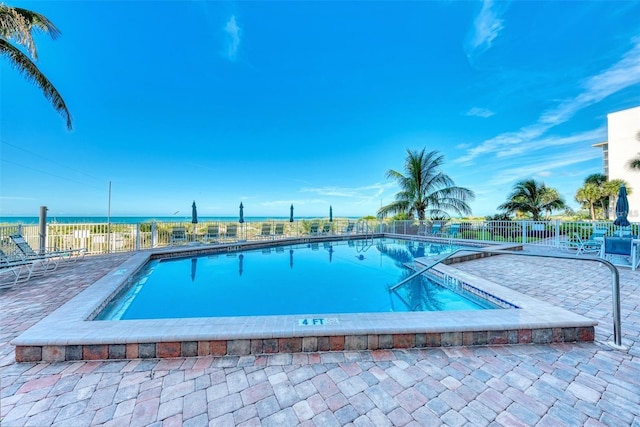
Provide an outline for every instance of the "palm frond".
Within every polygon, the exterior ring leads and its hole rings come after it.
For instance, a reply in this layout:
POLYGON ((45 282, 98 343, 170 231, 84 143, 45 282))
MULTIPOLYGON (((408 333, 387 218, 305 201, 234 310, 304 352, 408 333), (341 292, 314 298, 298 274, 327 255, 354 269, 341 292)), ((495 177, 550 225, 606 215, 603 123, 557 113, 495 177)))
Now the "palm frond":
POLYGON ((29 80, 35 83, 42 91, 46 99, 50 101, 53 106, 66 120, 67 127, 70 131, 72 128, 72 122, 70 113, 63 98, 54 86, 31 60, 31 59, 18 49, 3 39, 0 39, 0 53, 8 58, 12 65, 29 80))
POLYGON ((12 40, 16 43, 25 47, 33 59, 37 59, 37 55, 36 46, 33 40, 32 30, 38 30, 50 35, 52 39, 56 39, 61 33, 50 20, 43 15, 26 9, 10 7, 0 3, 0 37, 8 40, 12 40))

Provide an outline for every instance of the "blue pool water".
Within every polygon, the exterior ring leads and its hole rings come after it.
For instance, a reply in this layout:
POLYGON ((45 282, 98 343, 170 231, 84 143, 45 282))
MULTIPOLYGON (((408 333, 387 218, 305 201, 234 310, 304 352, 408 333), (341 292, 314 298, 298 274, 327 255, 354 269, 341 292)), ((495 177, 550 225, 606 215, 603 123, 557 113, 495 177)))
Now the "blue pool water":
POLYGON ((97 320, 246 316, 309 314, 466 310, 496 308, 488 302, 459 294, 422 277, 416 278, 394 291, 388 289, 414 272, 404 264, 412 263, 414 258, 449 252, 455 248, 448 246, 389 239, 369 239, 305 244, 189 258, 154 260, 145 265, 131 280, 131 285, 125 289, 98 315, 97 320))

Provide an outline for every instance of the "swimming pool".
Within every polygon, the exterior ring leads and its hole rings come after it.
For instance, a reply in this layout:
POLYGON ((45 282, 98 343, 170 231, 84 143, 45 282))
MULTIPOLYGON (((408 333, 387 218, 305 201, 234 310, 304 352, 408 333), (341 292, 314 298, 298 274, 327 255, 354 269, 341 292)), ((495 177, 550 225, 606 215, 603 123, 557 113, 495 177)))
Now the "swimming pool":
POLYGON ((179 259, 162 259, 150 261, 131 279, 131 283, 116 296, 98 316, 96 320, 117 320, 206 317, 288 315, 296 314, 351 313, 468 310, 499 308, 494 304, 464 290, 451 290, 421 275, 393 291, 389 289, 413 273, 412 267, 415 257, 434 256, 448 253, 460 247, 448 244, 379 238, 289 245, 220 254, 195 256, 179 259))
MULTIPOLYGON (((432 270, 443 287, 472 293, 497 304, 501 309, 479 310, 383 312, 367 313, 315 313, 311 316, 295 314, 286 315, 170 318, 131 320, 94 320, 112 298, 132 283, 132 278, 151 261, 163 259, 192 258, 204 255, 235 260, 236 272, 240 273, 240 255, 257 248, 265 258, 282 250, 286 256, 289 246, 303 244, 327 258, 338 255, 323 250, 325 244, 353 240, 353 236, 339 235, 281 239, 276 241, 244 242, 216 245, 197 245, 136 252, 115 269, 100 278, 79 294, 11 341, 17 362, 77 360, 136 359, 201 356, 239 356, 252 354, 411 348, 580 341, 593 341, 595 321, 535 299, 508 288, 456 269, 453 265, 439 264, 432 270)), ((427 243, 448 245, 450 240, 413 237, 414 255, 432 252, 427 243)), ((453 262, 486 256, 475 252, 463 252, 448 260, 453 262)), ((492 249, 521 250, 516 244, 493 244, 492 249)), ((245 257, 242 263, 243 276, 253 270, 245 257)), ((431 264, 430 258, 417 256, 416 264, 431 264)), ((464 246, 485 247, 486 242, 464 242, 464 246)), ((403 236, 381 233, 372 237, 399 238, 403 236)), ((301 261, 294 252, 292 270, 296 269, 301 261)), ((191 279, 192 269, 188 262, 188 273, 182 270, 181 275, 191 279)), ((92 260, 88 259, 79 267, 91 269, 92 260)), ((193 277, 199 277, 201 270, 197 260, 193 277)), ((367 258, 370 252, 361 247, 359 254, 367 258)))

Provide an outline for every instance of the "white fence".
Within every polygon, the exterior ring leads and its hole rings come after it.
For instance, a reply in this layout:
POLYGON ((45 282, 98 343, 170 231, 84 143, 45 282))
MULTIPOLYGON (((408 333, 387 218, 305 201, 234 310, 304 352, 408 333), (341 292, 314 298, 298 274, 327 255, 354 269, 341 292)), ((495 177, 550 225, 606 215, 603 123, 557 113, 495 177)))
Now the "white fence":
MULTIPOLYGON (((203 241, 209 226, 217 225, 221 233, 221 241, 224 241, 224 231, 227 225, 234 224, 238 227, 238 240, 257 240, 265 238, 261 233, 264 223, 270 224, 272 233, 277 223, 284 227, 283 237, 296 237, 311 234, 311 224, 316 223, 323 229, 326 222, 330 234, 374 232, 398 234, 410 236, 429 235, 439 227, 437 236, 460 239, 501 242, 508 242, 557 247, 575 233, 586 239, 597 229, 605 229, 610 236, 619 230, 612 222, 573 222, 557 220, 547 221, 492 221, 474 220, 426 221, 385 221, 369 220, 349 221, 341 218, 330 223, 325 219, 307 219, 291 222, 275 221, 248 222, 241 224, 234 222, 203 222, 196 224, 188 222, 158 222, 123 224, 89 223, 65 224, 47 224, 44 239, 46 248, 68 249, 75 248, 85 248, 92 254, 135 251, 166 246, 170 244, 173 227, 184 227, 187 232, 187 242, 203 241), (354 224, 349 228, 349 222, 354 224)), ((22 234, 35 250, 39 250, 41 240, 39 225, 16 224, 0 226, 0 247, 7 255, 15 251, 9 236, 13 234, 22 234)), ((632 235, 640 235, 640 223, 629 226, 632 235)))

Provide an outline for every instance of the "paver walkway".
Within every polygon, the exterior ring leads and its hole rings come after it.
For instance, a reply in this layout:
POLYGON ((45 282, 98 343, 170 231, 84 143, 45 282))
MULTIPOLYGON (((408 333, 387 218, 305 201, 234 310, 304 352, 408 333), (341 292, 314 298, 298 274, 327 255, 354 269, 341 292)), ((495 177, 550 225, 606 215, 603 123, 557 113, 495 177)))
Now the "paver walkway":
POLYGON ((595 343, 480 347, 284 354, 261 356, 183 358, 156 360, 38 363, 15 363, 9 341, 123 261, 128 255, 119 254, 87 258, 76 265, 62 268, 56 273, 0 292, 0 424, 4 426, 130 426, 341 426, 429 426, 434 425, 469 426, 500 425, 511 426, 640 426, 640 271, 621 270, 623 343, 629 347, 628 351, 613 350, 604 343, 612 339, 611 279, 607 269, 591 262, 554 260, 511 256, 492 257, 456 265, 460 268, 599 321, 595 343))

